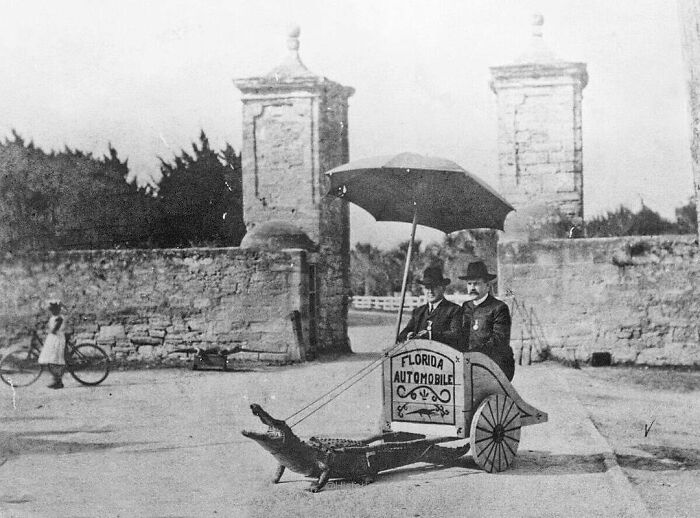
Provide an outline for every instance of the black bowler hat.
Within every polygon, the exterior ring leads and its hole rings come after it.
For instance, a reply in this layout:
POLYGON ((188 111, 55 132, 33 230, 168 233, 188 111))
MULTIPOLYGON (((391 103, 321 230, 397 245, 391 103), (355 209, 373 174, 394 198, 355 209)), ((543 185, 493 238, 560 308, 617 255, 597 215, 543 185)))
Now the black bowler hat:
POLYGON ((459 277, 459 279, 465 280, 469 280, 482 279, 486 281, 491 281, 497 277, 497 275, 488 273, 487 268, 483 261, 478 261, 469 263, 465 275, 459 277))
POLYGON ((440 285, 445 286, 451 283, 451 279, 443 277, 443 272, 441 266, 429 266, 424 271, 423 278, 416 281, 417 283, 428 286, 433 286, 440 285))
POLYGON ((63 307, 62 301, 60 299, 56 298, 50 298, 46 300, 46 304, 47 308, 58 307, 63 307))

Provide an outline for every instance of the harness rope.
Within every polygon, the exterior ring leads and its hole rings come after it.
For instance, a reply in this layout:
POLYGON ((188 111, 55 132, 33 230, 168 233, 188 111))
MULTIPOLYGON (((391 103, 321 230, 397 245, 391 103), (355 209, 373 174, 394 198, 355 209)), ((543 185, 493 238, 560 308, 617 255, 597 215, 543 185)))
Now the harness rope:
POLYGON ((293 427, 312 415, 338 397, 357 383, 370 374, 377 368, 383 364, 392 352, 405 346, 405 342, 402 343, 398 343, 383 353, 381 357, 375 360, 345 379, 325 393, 320 396, 286 418, 285 421, 287 421, 303 412, 315 404, 328 396, 354 378, 357 377, 354 381, 304 416, 288 426, 293 427))

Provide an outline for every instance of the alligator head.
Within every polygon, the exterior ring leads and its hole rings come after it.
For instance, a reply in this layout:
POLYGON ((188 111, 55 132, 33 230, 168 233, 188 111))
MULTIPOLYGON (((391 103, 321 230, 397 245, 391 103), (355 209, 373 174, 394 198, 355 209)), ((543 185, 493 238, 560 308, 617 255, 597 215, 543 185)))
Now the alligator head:
POLYGON ((256 441, 264 448, 274 454, 285 447, 285 443, 292 438, 299 440, 284 420, 275 419, 269 414, 258 404, 251 404, 252 413, 260 419, 268 428, 267 433, 261 433, 245 430, 241 431, 243 435, 256 441))
POLYGON ((293 471, 311 476, 318 476, 319 470, 318 460, 321 453, 298 438, 284 420, 275 419, 257 404, 250 405, 252 411, 268 428, 267 433, 262 433, 244 430, 241 434, 255 441, 277 459, 281 466, 285 466, 293 471))

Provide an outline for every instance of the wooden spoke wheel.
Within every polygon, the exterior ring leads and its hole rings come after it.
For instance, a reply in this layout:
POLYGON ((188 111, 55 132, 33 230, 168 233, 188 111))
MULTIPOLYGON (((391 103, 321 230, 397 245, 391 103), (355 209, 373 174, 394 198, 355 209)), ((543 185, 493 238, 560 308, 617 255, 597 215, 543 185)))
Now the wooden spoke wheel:
POLYGON ((519 409, 513 400, 506 395, 498 394, 487 397, 478 407, 473 417, 470 432, 470 440, 472 455, 478 466, 490 473, 500 472, 508 468, 516 455, 519 443, 521 426, 519 409))

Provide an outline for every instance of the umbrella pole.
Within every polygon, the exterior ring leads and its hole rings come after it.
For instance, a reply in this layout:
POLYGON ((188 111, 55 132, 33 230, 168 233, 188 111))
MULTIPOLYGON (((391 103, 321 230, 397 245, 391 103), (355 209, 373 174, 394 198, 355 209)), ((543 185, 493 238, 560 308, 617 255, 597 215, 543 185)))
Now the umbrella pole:
POLYGON ((397 342, 401 328, 401 323, 404 306, 409 268, 411 260, 413 246, 414 244, 418 212, 416 203, 414 201, 414 212, 412 224, 412 228, 410 241, 408 250, 406 260, 402 284, 400 309, 399 310, 395 336, 397 342))

